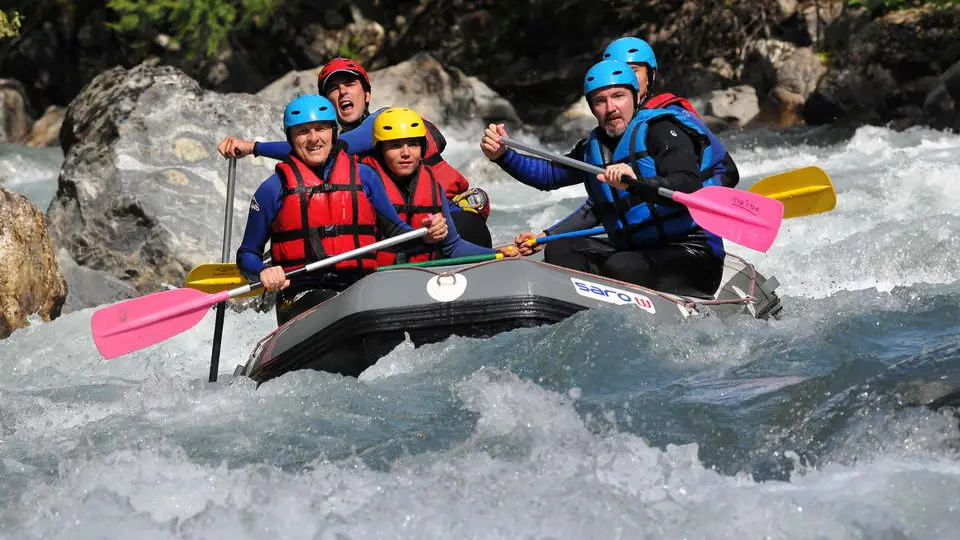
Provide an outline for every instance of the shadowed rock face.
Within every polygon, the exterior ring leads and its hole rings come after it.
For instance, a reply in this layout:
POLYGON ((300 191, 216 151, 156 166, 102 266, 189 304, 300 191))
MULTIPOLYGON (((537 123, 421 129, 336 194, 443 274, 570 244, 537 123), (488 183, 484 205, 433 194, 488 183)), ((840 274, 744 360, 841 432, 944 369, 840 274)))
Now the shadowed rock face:
MULTIPOLYGON (((197 83, 175 68, 139 66, 129 70, 114 68, 98 76, 69 106, 60 135, 66 158, 60 175, 58 192, 47 213, 53 238, 81 266, 101 271, 130 285, 142 293, 170 284, 179 286, 186 272, 196 264, 219 260, 226 189, 226 161, 216 153, 215 146, 226 134, 281 140, 281 107, 240 93, 223 95, 201 90, 197 83)), ((273 165, 257 159, 246 159, 238 166, 233 247, 239 245, 250 199, 258 184, 272 173, 273 165)))
POLYGON ((44 221, 43 213, 22 196, 0 188, 0 214, 3 218, 0 222, 0 338, 6 338, 14 329, 26 326, 28 316, 36 315, 47 321, 59 316, 67 293, 66 284, 54 254, 44 221))

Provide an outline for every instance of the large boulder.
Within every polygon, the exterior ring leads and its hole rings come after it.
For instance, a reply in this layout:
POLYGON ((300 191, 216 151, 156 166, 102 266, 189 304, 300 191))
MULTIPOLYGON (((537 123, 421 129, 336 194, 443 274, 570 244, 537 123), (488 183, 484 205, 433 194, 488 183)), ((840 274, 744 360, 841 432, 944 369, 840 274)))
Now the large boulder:
MULTIPOLYGON (((369 72, 372 88, 371 110, 389 106, 405 106, 411 108, 441 127, 450 126, 460 127, 468 124, 506 121, 514 123, 520 122, 512 105, 477 78, 467 76, 459 69, 447 69, 429 54, 419 54, 408 60, 387 68, 369 72)), ((291 72, 258 93, 257 96, 283 107, 295 94, 316 93, 319 68, 308 70, 291 72)))
POLYGON ((780 61, 776 68, 775 84, 761 104, 759 113, 753 121, 755 124, 778 129, 783 129, 804 123, 803 113, 805 101, 816 89, 819 82, 828 71, 822 60, 808 47, 796 48, 780 61))
POLYGON ((759 112, 758 98, 755 89, 748 85, 740 85, 729 89, 713 91, 709 97, 705 113, 710 116, 733 123, 740 127, 742 127, 751 121, 759 112))
MULTIPOLYGON (((832 56, 833 70, 822 78, 816 92, 808 99, 803 110, 808 123, 820 124, 832 121, 882 123, 908 118, 911 122, 922 118, 919 112, 928 95, 936 86, 936 78, 960 59, 960 5, 942 8, 929 6, 892 12, 861 27, 847 38, 845 47, 832 56)), ((850 20, 840 16, 834 23, 851 25, 850 20)))
MULTIPOLYGON (((58 192, 47 213, 53 238, 79 266, 103 272, 143 293, 182 283, 185 273, 196 264, 219 261, 225 202, 227 163, 214 150, 224 135, 257 136, 281 140, 281 107, 248 95, 206 92, 193 80, 175 68, 140 66, 131 69, 113 68, 96 77, 68 107, 59 138, 66 157, 61 170, 58 192)), ((238 164, 232 247, 239 246, 250 198, 261 181, 272 173, 272 164, 259 159, 245 159, 238 164)))
POLYGON ((0 187, 0 214, 4 215, 0 223, 0 338, 6 338, 15 329, 27 326, 29 316, 38 316, 46 322, 59 316, 67 294, 66 283, 60 271, 45 224, 43 213, 23 196, 0 187))

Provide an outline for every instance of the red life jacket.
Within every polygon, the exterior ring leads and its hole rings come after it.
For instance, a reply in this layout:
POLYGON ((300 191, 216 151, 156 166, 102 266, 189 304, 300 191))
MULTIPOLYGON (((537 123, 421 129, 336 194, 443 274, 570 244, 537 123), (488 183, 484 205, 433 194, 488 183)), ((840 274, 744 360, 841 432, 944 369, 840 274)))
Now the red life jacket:
POLYGON ((446 142, 433 124, 425 121, 427 147, 423 154, 422 162, 430 167, 435 178, 444 190, 446 197, 451 199, 469 188, 469 181, 458 171, 442 158, 441 153, 443 149, 438 142, 438 138, 445 147, 446 142))
MULTIPOLYGON (((445 202, 442 189, 430 167, 422 163, 411 182, 409 190, 411 196, 407 201, 401 192, 379 161, 371 156, 363 158, 362 162, 374 168, 382 180, 386 191, 390 200, 400 217, 409 225, 414 228, 422 227, 423 219, 432 214, 442 213, 445 202)), ((377 253, 377 266, 384 266, 396 264, 397 254, 386 250, 382 250, 377 253)), ((427 252, 408 255, 406 261, 410 263, 431 260, 438 258, 438 253, 435 248, 427 252)))
POLYGON ((678 105, 684 109, 696 115, 698 119, 702 119, 699 114, 688 100, 670 93, 662 93, 650 97, 641 105, 645 109, 651 109, 664 108, 673 105, 678 105))
MULTIPOLYGON (((271 227, 271 254, 273 262, 282 266, 286 272, 316 261, 375 243, 376 219, 373 206, 362 190, 357 171, 358 159, 341 151, 336 151, 333 165, 326 180, 318 177, 311 169, 292 154, 283 162, 277 164, 276 171, 284 185, 280 209, 271 227)), ((337 263, 332 269, 352 271, 376 269, 376 254, 369 254, 337 263)))

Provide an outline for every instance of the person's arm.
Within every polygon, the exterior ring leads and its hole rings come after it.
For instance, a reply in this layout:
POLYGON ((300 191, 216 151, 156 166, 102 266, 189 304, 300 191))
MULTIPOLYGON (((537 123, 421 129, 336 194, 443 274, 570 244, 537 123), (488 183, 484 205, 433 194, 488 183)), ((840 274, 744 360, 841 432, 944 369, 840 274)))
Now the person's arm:
POLYGON ((495 253, 496 251, 490 248, 481 247, 462 238, 459 234, 452 219, 448 205, 443 205, 443 213, 448 225, 448 233, 446 238, 441 242, 439 246, 441 254, 446 258, 470 256, 495 253))
POLYGON ((522 183, 541 190, 547 191, 578 184, 584 182, 586 174, 578 170, 557 164, 541 158, 523 155, 511 149, 507 149, 505 153, 494 162, 503 170, 522 183))
POLYGON ((599 221, 592 210, 592 200, 586 199, 584 203, 572 213, 565 218, 544 230, 547 235, 559 234, 563 233, 592 228, 598 225, 599 221))
POLYGON ((254 156, 262 156, 277 160, 282 161, 291 153, 292 149, 291 145, 287 141, 265 142, 258 142, 260 141, 254 143, 253 152, 254 156))
POLYGON ((721 184, 725 187, 733 188, 738 185, 740 177, 738 169, 731 155, 727 153, 722 163, 724 171, 721 175, 721 184))
POLYGON ((672 119, 664 118, 651 123, 646 137, 647 149, 655 163, 657 176, 645 177, 629 186, 627 190, 631 195, 637 196, 646 201, 657 202, 665 202, 665 199, 657 194, 657 190, 661 187, 685 193, 693 193, 702 187, 699 166, 699 156, 693 141, 680 125, 672 119))
POLYGON ((339 134, 338 139, 347 145, 346 152, 352 155, 363 155, 371 153, 374 149, 373 140, 373 125, 376 117, 382 111, 378 111, 367 116, 358 126, 351 130, 339 134))
POLYGON ((260 272, 268 266, 262 261, 263 251, 270 234, 272 224, 279 211, 281 201, 282 183, 278 175, 274 174, 261 184, 251 200, 242 242, 238 249, 236 258, 238 267, 241 272, 248 280, 253 281, 259 279, 260 272))

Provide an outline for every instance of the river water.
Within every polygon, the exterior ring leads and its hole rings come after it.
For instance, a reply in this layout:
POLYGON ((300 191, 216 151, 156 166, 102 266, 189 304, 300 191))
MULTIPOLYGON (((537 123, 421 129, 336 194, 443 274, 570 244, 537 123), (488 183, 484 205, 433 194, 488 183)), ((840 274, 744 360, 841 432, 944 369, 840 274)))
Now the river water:
MULTIPOLYGON (((438 538, 955 539, 960 529, 960 435, 954 397, 938 408, 916 406, 960 390, 960 136, 922 129, 899 132, 868 126, 848 135, 813 131, 788 135, 741 134, 730 139, 746 187, 764 176, 812 164, 825 168, 838 188, 838 207, 829 214, 787 221, 768 254, 727 246, 780 280, 785 314, 777 321, 701 319, 678 327, 650 327, 636 311, 615 308, 587 311, 554 326, 514 331, 484 340, 454 337, 419 349, 403 344, 356 380, 318 372, 293 372, 260 386, 230 374, 274 323, 272 314, 228 312, 219 383, 206 383, 214 316, 162 344, 110 361, 99 358, 88 332, 93 307, 17 331, 0 348, 0 538, 279 539, 438 538)), ((450 158, 492 194, 494 240, 505 241, 521 230, 538 230, 566 214, 583 199, 582 187, 545 194, 517 185, 477 158, 475 137, 451 137, 450 158)), ((43 207, 53 195, 61 155, 6 147, 0 160, 8 185, 43 207)))

